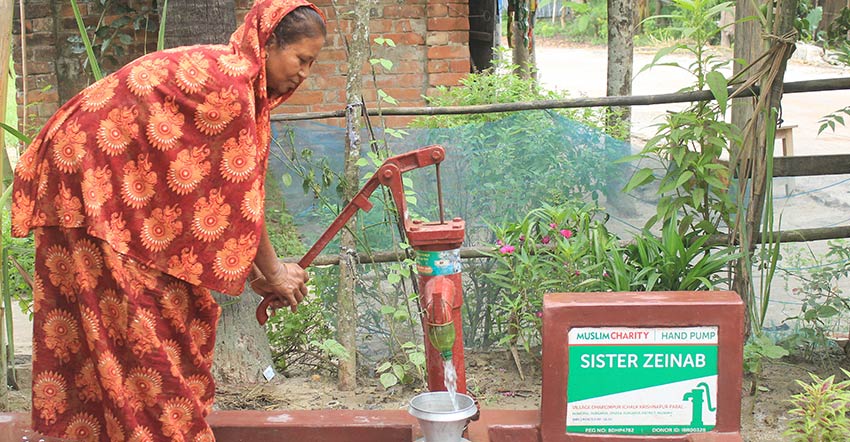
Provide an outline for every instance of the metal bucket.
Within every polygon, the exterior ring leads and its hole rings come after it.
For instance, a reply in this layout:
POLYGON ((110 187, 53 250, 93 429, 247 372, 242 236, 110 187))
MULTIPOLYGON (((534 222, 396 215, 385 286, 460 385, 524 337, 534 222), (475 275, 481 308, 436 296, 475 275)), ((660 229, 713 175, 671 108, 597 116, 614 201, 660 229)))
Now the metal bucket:
POLYGON ((466 441, 462 438, 462 434, 469 418, 476 414, 477 408, 472 398, 467 395, 458 393, 456 397, 458 409, 454 409, 448 392, 441 391, 437 392, 428 392, 417 395, 410 402, 409 413, 418 419, 424 438, 419 440, 425 442, 459 442, 466 441))

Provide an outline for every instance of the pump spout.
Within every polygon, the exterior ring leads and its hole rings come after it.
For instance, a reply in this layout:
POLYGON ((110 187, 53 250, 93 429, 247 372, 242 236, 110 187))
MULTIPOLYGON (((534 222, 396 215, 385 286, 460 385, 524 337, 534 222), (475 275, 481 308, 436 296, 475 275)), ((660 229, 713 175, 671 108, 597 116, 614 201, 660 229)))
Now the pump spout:
POLYGON ((452 309, 454 294, 454 284, 448 279, 444 277, 436 277, 428 282, 426 289, 423 294, 425 308, 424 312, 428 339, 444 360, 451 360, 456 337, 455 327, 453 319, 452 309))

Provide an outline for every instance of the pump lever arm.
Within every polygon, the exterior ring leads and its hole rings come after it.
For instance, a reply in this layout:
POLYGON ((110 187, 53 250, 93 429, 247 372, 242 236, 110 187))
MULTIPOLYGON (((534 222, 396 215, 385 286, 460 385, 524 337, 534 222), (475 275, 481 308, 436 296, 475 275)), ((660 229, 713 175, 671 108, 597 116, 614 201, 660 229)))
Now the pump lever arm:
MULTIPOLYGON (((389 187, 400 214, 406 213, 403 196, 400 175, 405 172, 439 163, 445 158, 445 150, 442 146, 432 145, 388 158, 345 207, 318 240, 298 262, 299 266, 306 269, 336 235, 359 210, 367 212, 371 210, 373 206, 369 199, 373 192, 382 184, 389 187)), ((269 306, 273 299, 266 296, 256 310, 256 317, 260 325, 264 325, 269 318, 268 311, 269 306)))

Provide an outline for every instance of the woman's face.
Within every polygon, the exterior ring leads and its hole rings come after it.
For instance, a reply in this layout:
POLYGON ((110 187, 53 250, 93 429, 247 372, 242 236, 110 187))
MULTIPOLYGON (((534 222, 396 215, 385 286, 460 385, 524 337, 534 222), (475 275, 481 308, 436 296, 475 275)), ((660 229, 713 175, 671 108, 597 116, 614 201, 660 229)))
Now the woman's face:
POLYGON ((273 98, 283 95, 294 89, 309 76, 310 70, 325 42, 322 36, 316 37, 306 37, 282 48, 274 42, 269 44, 267 48, 268 57, 266 61, 266 71, 268 95, 273 98))

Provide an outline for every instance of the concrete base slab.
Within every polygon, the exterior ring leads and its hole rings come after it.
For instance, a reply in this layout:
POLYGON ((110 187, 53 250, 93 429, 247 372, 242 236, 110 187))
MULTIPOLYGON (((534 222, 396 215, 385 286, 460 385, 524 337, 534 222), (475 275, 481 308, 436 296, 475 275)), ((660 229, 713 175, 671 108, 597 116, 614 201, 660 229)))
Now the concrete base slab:
MULTIPOLYGON (((404 410, 283 410, 279 411, 215 411, 206 419, 213 429, 217 442, 250 442, 268 440, 292 440, 300 442, 318 442, 331 440, 337 442, 409 442, 422 437, 417 421, 404 410)), ((464 437, 471 442, 539 442, 539 410, 482 410, 478 421, 471 422, 464 437)), ((59 439, 44 437, 30 430, 30 416, 26 413, 0 413, 0 442, 13 442, 30 441, 59 442, 59 439)))

